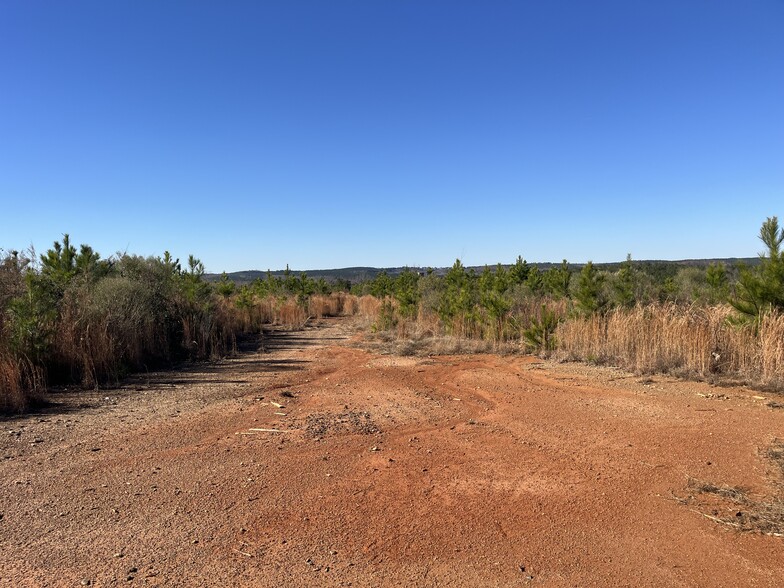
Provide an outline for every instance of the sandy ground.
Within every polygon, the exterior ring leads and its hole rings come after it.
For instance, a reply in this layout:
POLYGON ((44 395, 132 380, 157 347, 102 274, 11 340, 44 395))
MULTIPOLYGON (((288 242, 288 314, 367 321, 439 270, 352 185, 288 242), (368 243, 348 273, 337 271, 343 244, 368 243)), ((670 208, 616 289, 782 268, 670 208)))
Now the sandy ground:
POLYGON ((112 586, 116 585, 251 586, 784 586, 784 537, 742 531, 716 520, 732 520, 737 504, 690 489, 689 478, 747 488, 749 495, 765 501, 782 494, 782 470, 765 452, 777 438, 784 439, 784 411, 767 405, 774 396, 739 388, 718 388, 661 377, 643 378, 613 369, 552 363, 521 356, 394 357, 359 349, 346 321, 328 321, 313 329, 266 338, 264 349, 218 363, 134 378, 119 389, 58 394, 55 407, 39 414, 0 421, 0 584, 12 586, 112 586))

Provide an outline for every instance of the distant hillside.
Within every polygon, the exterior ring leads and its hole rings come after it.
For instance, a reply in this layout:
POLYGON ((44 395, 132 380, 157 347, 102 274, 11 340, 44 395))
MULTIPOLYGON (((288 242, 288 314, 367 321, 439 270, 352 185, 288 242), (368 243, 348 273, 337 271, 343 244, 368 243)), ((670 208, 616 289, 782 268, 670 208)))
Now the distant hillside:
MULTIPOLYGON (((686 267, 705 268, 711 263, 722 262, 730 268, 735 267, 739 262, 752 266, 760 262, 758 257, 752 258, 731 258, 672 260, 633 260, 634 266, 649 273, 660 274, 675 274, 678 269, 686 267)), ((318 280, 322 278, 329 282, 333 282, 337 280, 346 280, 354 284, 373 279, 384 270, 393 277, 404 271, 406 266, 387 268, 363 267, 355 267, 319 270, 304 270, 308 277, 318 280)), ((268 272, 259 270, 247 270, 228 273, 229 279, 239 284, 245 284, 250 283, 259 278, 266 279, 268 272)), ((529 262, 529 266, 536 266, 542 271, 559 266, 557 262, 529 262)), ((615 262, 595 264, 598 268, 610 271, 616 271, 623 262, 615 262)), ((431 268, 436 275, 443 275, 448 271, 449 267, 431 268)), ((217 281, 222 274, 206 274, 205 278, 209 281, 217 281)), ((285 276, 285 270, 275 270, 268 273, 275 277, 281 277, 285 276)), ((576 271, 580 270, 584 264, 569 263, 569 268, 576 271)), ((430 268, 412 267, 411 270, 426 273, 430 268)), ((468 267, 478 272, 484 271, 484 266, 472 266, 468 267)), ((292 275, 299 276, 303 270, 291 270, 292 275)), ((503 264, 503 267, 508 268, 510 264, 503 264)), ((491 268, 496 266, 492 263, 491 268)))
MULTIPOLYGON (((347 280, 353 283, 357 283, 372 279, 384 270, 391 275, 397 275, 403 271, 405 267, 393 268, 352 267, 336 269, 316 270, 304 270, 308 277, 318 280, 322 278, 330 282, 337 280, 347 280)), ((268 272, 257 270, 247 270, 227 274, 231 280, 239 284, 249 283, 259 279, 266 279, 268 272)), ((285 270, 275 270, 268 273, 274 277, 281 277, 285 276, 285 270)), ((220 279, 221 274, 206 274, 205 278, 209 281, 215 281, 220 279)), ((290 270, 292 275, 299 276, 303 270, 290 270)), ((418 268, 410 268, 416 271, 425 271, 418 268)))

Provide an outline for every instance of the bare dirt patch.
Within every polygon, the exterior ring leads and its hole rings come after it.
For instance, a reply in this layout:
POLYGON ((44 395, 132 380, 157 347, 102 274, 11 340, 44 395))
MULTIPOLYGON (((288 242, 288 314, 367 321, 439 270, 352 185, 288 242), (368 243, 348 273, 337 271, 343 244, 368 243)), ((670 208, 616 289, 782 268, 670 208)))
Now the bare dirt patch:
POLYGON ((325 321, 298 333, 279 333, 264 339, 263 348, 220 363, 137 377, 117 390, 61 393, 47 412, 0 421, 0 584, 19 586, 140 585, 227 586, 779 586, 784 584, 784 540, 755 525, 730 526, 721 522, 735 512, 756 513, 781 493, 782 475, 776 440, 784 438, 784 412, 768 405, 782 398, 737 387, 716 387, 659 376, 641 378, 612 368, 545 362, 532 357, 487 355, 397 358, 354 347, 358 337, 345 321, 325 321))

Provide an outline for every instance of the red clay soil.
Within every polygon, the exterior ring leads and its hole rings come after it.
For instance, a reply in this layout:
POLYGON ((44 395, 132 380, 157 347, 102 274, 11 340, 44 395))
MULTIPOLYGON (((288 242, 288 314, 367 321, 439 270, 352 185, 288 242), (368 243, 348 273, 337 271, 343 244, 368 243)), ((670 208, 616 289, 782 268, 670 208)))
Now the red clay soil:
POLYGON ((731 522, 739 505, 705 498, 689 486, 689 479, 741 487, 761 501, 781 495, 782 471, 765 453, 776 438, 784 438, 784 411, 767 405, 775 397, 741 388, 720 388, 662 377, 643 378, 613 369, 551 363, 524 356, 399 357, 380 355, 353 346, 351 329, 345 321, 330 321, 305 331, 269 337, 263 352, 250 352, 222 362, 136 378, 119 389, 58 394, 55 407, 36 415, 0 420, 0 584, 9 586, 152 585, 191 586, 784 586, 784 537, 738 530, 731 522))

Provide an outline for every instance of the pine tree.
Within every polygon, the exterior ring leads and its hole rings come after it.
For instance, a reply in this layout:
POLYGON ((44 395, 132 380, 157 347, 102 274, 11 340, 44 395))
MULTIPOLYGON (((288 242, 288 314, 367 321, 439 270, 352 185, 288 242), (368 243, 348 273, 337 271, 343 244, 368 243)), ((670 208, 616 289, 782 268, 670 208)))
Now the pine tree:
POLYGON ((525 283, 529 275, 530 269, 526 261, 519 255, 515 264, 511 266, 509 271, 511 279, 514 284, 521 284, 525 283))
POLYGON ((613 288, 615 295, 615 300, 618 306, 629 308, 633 306, 636 300, 635 293, 635 287, 636 277, 634 268, 631 259, 631 254, 627 254, 627 258, 617 273, 616 278, 613 284, 613 288))
POLYGON ((569 287, 571 279, 571 273, 568 266, 568 262, 564 259, 559 267, 552 267, 543 274, 543 278, 544 284, 548 292, 556 298, 569 298, 569 287))
POLYGON ((582 269, 579 275, 575 297, 579 309, 585 314, 591 314, 603 310, 607 302, 603 292, 605 276, 598 271, 590 260, 582 269))
POLYGON ((736 287, 735 296, 729 301, 740 314, 740 320, 751 320, 758 321, 764 313, 772 309, 784 309, 784 256, 781 250, 781 246, 784 241, 784 230, 779 225, 777 217, 773 216, 766 219, 760 230, 759 239, 767 246, 767 251, 760 254, 760 265, 755 268, 741 267, 739 279, 736 287))
POLYGON ((709 289, 708 300, 709 304, 716 304, 727 300, 729 293, 729 285, 725 263, 717 262, 719 263, 710 263, 706 270, 706 280, 709 289))

